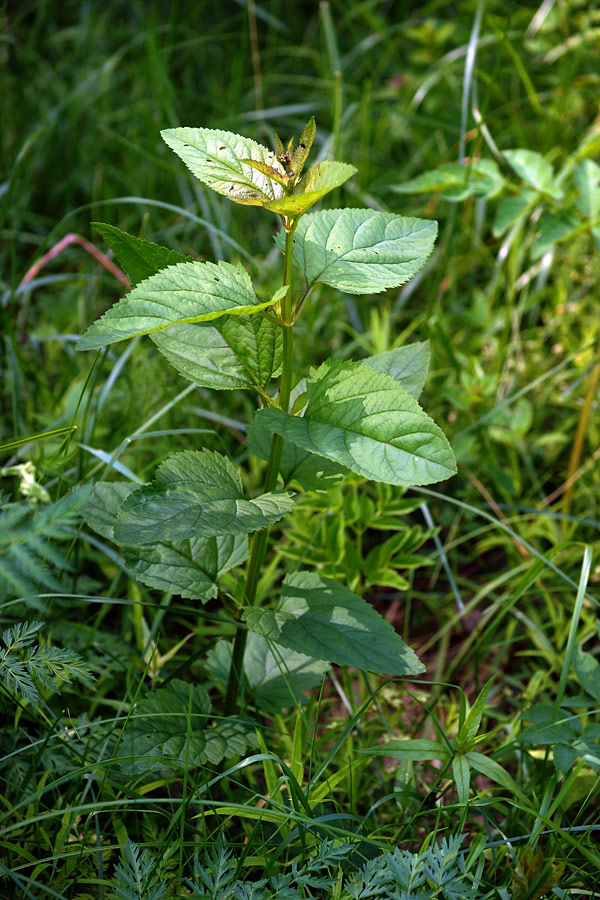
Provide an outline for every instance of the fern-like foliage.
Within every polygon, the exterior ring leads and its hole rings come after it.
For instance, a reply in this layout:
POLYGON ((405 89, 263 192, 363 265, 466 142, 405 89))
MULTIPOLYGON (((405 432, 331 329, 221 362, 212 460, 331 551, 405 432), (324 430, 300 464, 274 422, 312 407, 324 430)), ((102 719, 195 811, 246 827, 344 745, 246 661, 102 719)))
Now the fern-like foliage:
MULTIPOLYGON (((486 900, 493 895, 482 890, 482 859, 476 872, 468 870, 461 850, 462 836, 456 835, 416 853, 397 849, 393 852, 384 853, 364 865, 361 870, 347 877, 345 887, 340 882, 340 870, 352 868, 351 856, 357 845, 336 841, 323 841, 312 856, 302 865, 293 862, 288 872, 252 881, 238 879, 238 860, 224 837, 220 837, 208 851, 203 862, 196 858, 194 866, 194 878, 187 882, 189 900, 312 900, 336 897, 342 900, 460 900, 486 900)), ((147 851, 140 852, 136 844, 128 842, 123 849, 124 863, 116 867, 114 877, 115 889, 109 896, 111 900, 159 900, 166 895, 167 886, 157 873, 157 864, 147 851)))
POLYGON ((2 632, 2 642, 5 646, 0 646, 0 681, 8 692, 33 702, 40 701, 38 685, 58 691, 61 682, 70 682, 74 677, 89 681, 91 674, 79 655, 72 650, 39 644, 37 640, 37 634, 42 625, 41 621, 20 623, 2 632))
POLYGON ((480 873, 467 871, 461 850, 462 836, 456 835, 442 841, 439 845, 434 844, 417 854, 397 849, 392 853, 386 853, 366 863, 362 869, 352 877, 346 887, 346 896, 358 900, 370 900, 375 897, 393 900, 482 900, 480 873))
POLYGON ((41 587, 54 591, 61 591, 65 587, 56 573, 72 571, 71 565, 64 554, 55 545, 55 541, 64 541, 66 536, 65 527, 75 523, 79 511, 88 493, 85 489, 69 494, 52 504, 44 506, 21 503, 5 503, 0 512, 0 597, 5 599, 32 594, 41 587))
POLYGON ((109 894, 110 900, 160 900, 165 897, 167 890, 166 882, 158 875, 156 862, 148 850, 142 850, 132 841, 127 841, 123 847, 123 861, 115 867, 113 878, 114 887, 109 894))
POLYGON ((340 862, 352 852, 354 845, 324 840, 317 851, 304 865, 300 866, 294 861, 289 872, 251 882, 235 878, 238 864, 225 839, 220 837, 208 854, 203 866, 196 858, 195 867, 195 879, 187 883, 192 892, 190 900, 299 900, 311 898, 310 888, 325 891, 324 896, 329 896, 337 879, 337 872, 340 862))

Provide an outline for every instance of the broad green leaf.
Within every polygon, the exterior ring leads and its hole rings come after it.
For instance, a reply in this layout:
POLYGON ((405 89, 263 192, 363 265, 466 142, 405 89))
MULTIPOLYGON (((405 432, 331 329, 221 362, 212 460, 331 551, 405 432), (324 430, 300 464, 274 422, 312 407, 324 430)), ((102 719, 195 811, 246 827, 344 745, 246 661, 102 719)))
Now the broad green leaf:
MULTIPOLYGON (((305 702, 307 698, 302 692, 310 690, 321 683, 330 666, 327 662, 309 657, 302 653, 291 651, 266 640, 258 634, 249 632, 244 659, 244 673, 251 688, 254 702, 261 708, 270 713, 279 712, 285 708, 305 702)), ((209 652, 207 660, 208 671, 215 679, 223 684, 227 684, 232 654, 232 645, 230 641, 219 641, 215 648, 209 652)))
POLYGON ((540 153, 526 149, 504 150, 503 155, 509 164, 521 179, 539 191, 560 200, 563 195, 562 189, 553 185, 554 173, 552 166, 540 153))
MULTIPOLYGON (((221 574, 243 563, 248 555, 248 541, 245 535, 213 538, 186 538, 170 543, 156 543, 149 546, 139 546, 123 545, 125 561, 134 576, 149 586, 177 594, 182 597, 206 601, 216 596, 218 591, 216 581, 221 574)), ((98 533, 111 540, 115 541, 114 528, 115 520, 125 500, 136 489, 134 484, 117 482, 100 482, 95 485, 83 512, 86 522, 98 533)))
POLYGON ((525 802, 528 802, 519 786, 503 767, 495 760, 490 757, 480 753, 474 752, 467 752, 465 756, 470 766, 478 772, 491 780, 505 788, 525 802))
POLYGON ((471 164, 449 163, 443 164, 431 171, 424 173, 405 183, 392 185, 391 189, 398 193, 429 193, 433 191, 440 191, 445 199, 456 202, 473 195, 478 196, 491 197, 498 193, 502 188, 504 180, 495 161, 481 159, 471 164))
POLYGON ((575 673, 580 683, 589 695, 600 702, 600 664, 596 658, 590 653, 583 651, 581 645, 577 645, 573 659, 575 673))
POLYGON ((553 749, 553 761, 556 769, 559 774, 565 774, 571 769, 579 754, 577 750, 573 747, 563 743, 557 743, 553 749))
POLYGON ((447 745, 428 739, 394 740, 359 751, 374 756, 384 756, 397 759, 407 759, 415 761, 436 760, 443 762, 450 760, 451 752, 447 745))
POLYGON ((143 334, 155 333, 175 324, 209 321, 228 313, 232 315, 244 315, 257 312, 274 303, 285 293, 285 288, 280 289, 269 301, 259 302, 254 293, 249 275, 241 266, 221 262, 217 264, 193 261, 169 266, 139 284, 124 298, 106 312, 97 322, 93 323, 78 343, 78 349, 97 349, 111 343, 143 334))
POLYGON ((243 162, 247 158, 277 170, 280 176, 286 175, 273 152, 252 140, 230 132, 201 128, 182 127, 161 131, 162 138, 184 162, 196 178, 216 192, 224 195, 235 202, 247 205, 264 206, 283 196, 284 192, 280 184, 263 172, 243 162))
POLYGON ((456 753, 452 760, 452 766, 453 774, 457 790, 458 800, 460 804, 466 804, 469 799, 470 777, 470 765, 465 755, 461 753, 456 753))
POLYGON ((293 416, 279 409, 271 408, 260 410, 257 414, 258 423, 304 449, 324 456, 366 478, 386 483, 407 486, 434 483, 448 478, 456 472, 454 457, 447 440, 440 429, 423 411, 415 399, 389 376, 376 371, 364 363, 329 360, 312 372, 307 382, 308 405, 304 416, 293 416))
POLYGON ((249 629, 284 647, 341 665, 349 665, 384 674, 403 675, 422 673, 424 668, 414 653, 387 622, 363 599, 339 583, 314 573, 301 572, 286 576, 282 588, 282 601, 276 611, 252 607, 245 610, 244 617, 249 629))
POLYGON ((358 171, 354 166, 342 162, 324 161, 317 164, 310 169, 296 187, 294 193, 271 202, 265 207, 276 213, 292 217, 299 216, 311 207, 322 197, 329 192, 340 186, 358 171))
POLYGON ((262 315, 237 317, 224 316, 213 323, 181 325, 176 325, 151 336, 159 351, 181 375, 200 386, 221 390, 265 388, 271 378, 279 374, 282 356, 282 340, 281 329, 275 322, 262 315))
POLYGON ((600 215, 600 165, 589 158, 579 163, 576 167, 574 173, 574 179, 579 194, 577 205, 585 217, 593 221, 597 220, 600 215))
MULTIPOLYGON (((335 462, 322 456, 307 452, 289 441, 285 441, 283 447, 280 468, 280 473, 286 485, 293 482, 297 483, 304 491, 324 491, 347 476, 348 470, 335 462)), ((262 426, 260 420, 255 417, 247 431, 247 443, 249 451, 255 455, 265 460, 269 459, 272 433, 262 426)))
POLYGON ((176 325, 150 336, 161 354, 182 376, 200 386, 218 390, 249 389, 254 387, 254 382, 247 369, 233 352, 215 325, 208 323, 203 325, 199 324, 176 325))
MULTIPOLYGON (((304 275, 307 286, 322 283, 351 294, 373 294, 402 284, 411 278, 423 265, 432 251, 437 232, 437 222, 364 209, 338 209, 321 211, 304 216, 300 219, 294 234, 294 262, 304 275)), ((276 237, 276 244, 283 253, 286 236, 281 231, 276 237)))
POLYGON ((563 240, 575 231, 580 226, 580 221, 574 213, 568 210, 564 210, 556 213, 543 212, 538 227, 538 234, 531 249, 531 256, 533 260, 541 258, 552 246, 563 240))
POLYGON ((492 228, 492 233, 494 237, 498 237, 504 233, 510 227, 535 203, 537 195, 533 191, 523 190, 521 194, 514 196, 504 197, 499 200, 492 228))
POLYGON ((244 753, 247 747, 255 744, 251 722, 235 717, 221 719, 216 726, 210 727, 209 720, 211 705, 204 687, 173 679, 167 687, 159 689, 148 695, 136 705, 125 731, 119 749, 121 758, 132 757, 122 761, 122 767, 126 772, 141 773, 168 768, 178 771, 209 763, 215 766, 224 759, 244 753))
POLYGON ((463 724, 459 731, 456 742, 457 750, 462 751, 469 749, 475 741, 485 709, 488 695, 496 676, 494 675, 489 680, 478 695, 463 724))
POLYGON ((115 523, 115 537, 118 542, 137 545, 155 542, 167 542, 182 538, 219 536, 251 533, 279 520, 294 507, 293 495, 289 493, 268 493, 251 500, 243 499, 241 473, 230 460, 221 454, 207 450, 180 452, 170 457, 158 467, 154 483, 135 490, 126 500, 115 523))
POLYGON ((270 379, 280 374, 282 359, 282 335, 281 328, 265 315, 239 318, 228 317, 218 322, 216 326, 225 341, 256 383, 263 387, 267 385, 270 379))
POLYGON ((132 286, 150 277, 165 267, 194 260, 190 257, 186 256, 175 251, 126 233, 111 225, 102 223, 92 223, 93 227, 97 231, 112 250, 118 262, 125 272, 132 286))
POLYGON ((368 365, 380 372, 390 376, 410 394, 417 399, 422 392, 428 371, 430 359, 430 349, 429 340, 406 345, 374 355, 363 360, 368 365))
POLYGON ((218 537, 181 539, 168 544, 156 543, 134 547, 126 546, 124 550, 125 561, 134 576, 151 587, 189 599, 196 599, 206 602, 218 595, 217 579, 224 573, 242 564, 249 555, 247 535, 228 535, 218 537))
POLYGON ((126 498, 136 489, 136 485, 129 482, 99 482, 94 485, 82 512, 84 520, 95 532, 114 542, 114 526, 116 517, 126 498))

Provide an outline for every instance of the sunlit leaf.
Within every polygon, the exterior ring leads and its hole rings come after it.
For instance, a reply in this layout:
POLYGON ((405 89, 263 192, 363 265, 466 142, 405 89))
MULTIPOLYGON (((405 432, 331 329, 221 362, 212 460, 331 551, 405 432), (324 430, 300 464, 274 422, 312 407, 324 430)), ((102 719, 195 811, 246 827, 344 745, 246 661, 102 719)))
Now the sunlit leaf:
POLYGON ((124 298, 112 307, 97 321, 90 326, 77 345, 80 350, 97 349, 111 343, 143 334, 155 333, 175 324, 210 321, 227 313, 231 315, 244 315, 257 312, 278 301, 286 290, 281 288, 270 300, 260 302, 255 296, 249 274, 240 266, 222 262, 217 264, 193 261, 169 266, 139 284, 124 298))
POLYGON ((366 358, 362 361, 380 372, 388 375, 417 400, 423 389, 429 367, 430 357, 430 349, 429 340, 405 345, 366 358))
POLYGON ((298 184, 293 194, 271 202, 266 206, 269 210, 291 217, 299 216, 316 203, 321 197, 340 186, 358 171, 354 166, 339 162, 323 161, 312 167, 298 184))
MULTIPOLYGON (((373 294, 402 284, 411 278, 423 265, 432 251, 437 232, 437 222, 366 209, 350 208, 315 212, 304 216, 300 219, 294 235, 294 263, 301 271, 308 285, 323 283, 351 294, 373 294)), ((281 231, 276 238, 277 247, 284 252, 285 236, 281 231)))
POLYGON ((281 176, 285 174, 272 151, 250 139, 231 132, 201 128, 182 127, 164 130, 160 133, 164 140, 185 163, 195 177, 215 191, 240 204, 263 206, 283 196, 283 187, 265 173, 244 163, 244 159, 252 159, 277 170, 281 176))
POLYGON ((268 639, 292 650, 341 665, 349 665, 376 672, 395 675, 419 674, 425 670, 414 653, 387 622, 364 599, 337 582, 310 572, 299 572, 286 576, 282 588, 282 601, 276 610, 252 607, 246 609, 244 616, 249 628, 268 639))
POLYGON ((364 363, 333 361, 329 360, 311 373, 307 383, 308 405, 304 416, 293 416, 277 408, 262 409, 257 414, 257 421, 272 433, 280 433, 287 440, 306 450, 324 456, 366 478, 387 483, 407 486, 433 483, 450 477, 456 470, 454 456, 442 431, 423 411, 415 399, 389 376, 376 371, 364 363))

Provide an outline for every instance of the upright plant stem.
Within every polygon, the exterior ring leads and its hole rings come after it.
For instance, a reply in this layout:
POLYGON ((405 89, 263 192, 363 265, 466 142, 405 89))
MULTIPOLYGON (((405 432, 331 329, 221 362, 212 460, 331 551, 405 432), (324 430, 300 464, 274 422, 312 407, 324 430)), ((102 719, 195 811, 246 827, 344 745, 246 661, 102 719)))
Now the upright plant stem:
MULTIPOLYGON (((292 386, 293 368, 292 280, 292 261, 293 237, 296 221, 286 235, 286 241, 284 267, 284 285, 289 287, 282 306, 283 341, 282 370, 278 402, 278 406, 288 412, 292 386)), ((225 703, 225 715, 231 715, 236 711, 238 695, 243 673, 243 662, 247 638, 247 629, 239 627, 234 642, 225 703)), ((246 577, 245 594, 246 605, 251 607, 255 603, 258 584, 269 542, 269 529, 266 528, 254 535, 251 554, 246 577)), ((265 475, 264 488, 265 493, 272 491, 276 487, 283 447, 283 438, 277 434, 272 437, 269 458, 265 475)))

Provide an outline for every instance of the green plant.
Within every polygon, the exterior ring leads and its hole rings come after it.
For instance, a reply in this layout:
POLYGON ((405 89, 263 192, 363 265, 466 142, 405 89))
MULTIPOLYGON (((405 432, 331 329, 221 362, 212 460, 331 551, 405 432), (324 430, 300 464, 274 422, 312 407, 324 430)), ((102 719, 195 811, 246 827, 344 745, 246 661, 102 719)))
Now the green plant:
POLYGON ((302 378, 294 371, 293 328, 314 286, 320 284, 352 294, 373 294, 404 283, 422 267, 432 249, 436 234, 436 223, 362 208, 307 211, 356 172, 353 166, 324 159, 302 174, 317 130, 311 118, 294 149, 293 139, 285 148, 278 137, 276 152, 231 132, 196 128, 175 128, 163 132, 163 138, 202 183, 237 203, 261 207, 278 215, 283 227, 274 240, 283 255, 282 284, 267 298, 257 298, 249 276, 240 264, 200 262, 104 225, 98 228, 120 261, 134 287, 128 295, 90 327, 79 343, 80 349, 100 349, 128 338, 149 333, 162 355, 182 374, 202 387, 225 390, 239 388, 255 392, 260 406, 248 428, 248 449, 267 461, 263 494, 246 498, 242 472, 229 457, 209 449, 185 450, 162 461, 151 484, 140 487, 116 483, 98 484, 86 516, 90 525, 122 546, 134 576, 147 584, 205 602, 220 593, 237 622, 224 711, 231 716, 237 709, 248 629, 274 643, 283 657, 291 651, 327 661, 400 676, 423 672, 423 666, 394 630, 360 595, 319 572, 293 571, 284 578, 279 603, 257 606, 257 587, 269 545, 269 529, 293 509, 298 491, 320 489, 348 474, 402 487, 432 483, 450 477, 455 471, 454 457, 445 436, 416 402, 427 373, 428 354, 422 345, 397 348, 357 362, 327 359, 302 378), (218 581, 249 558, 245 578, 224 591, 218 581))

